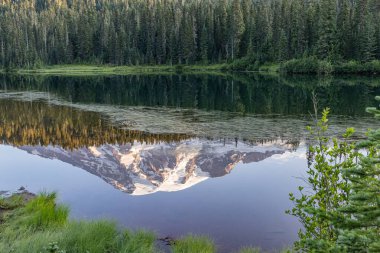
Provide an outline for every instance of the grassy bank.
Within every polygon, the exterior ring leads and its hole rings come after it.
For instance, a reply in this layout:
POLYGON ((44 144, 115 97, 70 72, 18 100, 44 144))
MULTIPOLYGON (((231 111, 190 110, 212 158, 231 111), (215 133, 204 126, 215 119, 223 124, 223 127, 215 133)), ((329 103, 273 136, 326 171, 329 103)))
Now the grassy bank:
MULTIPOLYGON (((89 253, 119 252, 122 253, 154 253, 162 251, 156 247, 157 243, 157 239, 154 233, 149 231, 132 231, 124 229, 120 229, 115 222, 106 220, 94 221, 73 221, 68 219, 69 209, 65 206, 56 203, 56 194, 53 193, 49 194, 44 193, 32 198, 25 198, 25 196, 17 194, 7 198, 0 198, 0 252, 5 253, 23 253, 27 252, 34 253, 89 253)), ((217 252, 217 248, 213 242, 207 237, 190 235, 177 240, 173 241, 167 250, 174 253, 213 253, 217 252)), ((242 253, 255 253, 260 251, 253 248, 246 248, 239 251, 242 253)))
POLYGON ((26 74, 47 75, 81 76, 98 75, 120 75, 143 74, 164 74, 183 73, 187 74, 194 73, 217 74, 221 74, 221 70, 226 66, 224 64, 202 65, 177 65, 173 66, 167 65, 141 66, 123 66, 101 65, 90 65, 74 64, 72 65, 58 65, 46 66, 38 68, 28 69, 13 69, 9 70, 1 69, 0 72, 3 73, 26 74))
POLYGON ((263 63, 249 57, 245 57, 234 61, 230 63, 205 65, 161 65, 123 66, 73 64, 71 65, 55 65, 29 69, 0 69, 0 73, 9 73, 26 75, 67 76, 122 75, 128 75, 153 74, 157 75, 178 74, 202 74, 223 75, 227 72, 254 72, 290 74, 329 75, 380 75, 380 61, 376 60, 364 63, 353 61, 336 63, 311 57, 299 59, 294 59, 281 63, 263 63))

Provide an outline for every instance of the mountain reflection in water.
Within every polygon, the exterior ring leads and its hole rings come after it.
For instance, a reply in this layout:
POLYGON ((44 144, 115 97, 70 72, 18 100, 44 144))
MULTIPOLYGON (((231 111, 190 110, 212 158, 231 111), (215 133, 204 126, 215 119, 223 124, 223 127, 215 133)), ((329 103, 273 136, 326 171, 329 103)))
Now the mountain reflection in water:
POLYGON ((138 143, 123 145, 104 145, 97 147, 82 148, 70 151, 60 147, 46 146, 23 146, 19 148, 32 154, 51 159, 57 159, 85 170, 101 178, 118 189, 133 195, 143 195, 161 191, 171 192, 186 189, 209 178, 220 177, 230 173, 236 164, 240 162, 244 163, 259 162, 275 154, 282 154, 286 149, 286 145, 252 146, 243 143, 233 144, 224 144, 219 142, 196 139, 193 139, 170 144, 142 144, 138 143))
POLYGON ((3 143, 15 146, 32 154, 46 158, 59 160, 85 170, 90 173, 99 177, 119 190, 134 195, 143 195, 160 191, 176 191, 184 189, 210 178, 223 176, 229 173, 238 162, 248 163, 261 161, 275 154, 280 154, 295 148, 299 144, 276 140, 245 141, 224 139, 216 140, 192 137, 186 134, 160 133, 155 134, 136 130, 125 129, 112 126, 109 121, 96 112, 90 112, 67 106, 50 104, 45 101, 38 100, 30 102, 21 100, 3 99, 0 103, 0 110, 4 112, 1 117, 0 134, 3 143))

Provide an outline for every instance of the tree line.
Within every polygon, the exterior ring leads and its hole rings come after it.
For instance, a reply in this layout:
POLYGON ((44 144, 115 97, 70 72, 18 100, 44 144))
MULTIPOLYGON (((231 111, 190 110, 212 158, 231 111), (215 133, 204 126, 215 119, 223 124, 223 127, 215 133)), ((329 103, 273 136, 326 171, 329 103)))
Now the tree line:
POLYGON ((0 64, 3 68, 20 67, 33 67, 45 64, 93 63, 100 64, 132 65, 145 64, 185 64, 230 62, 241 57, 252 57, 261 62, 280 62, 295 58, 314 56, 335 61, 356 60, 364 62, 380 58, 380 0, 374 0, 249 0, 149 0, 145 1, 133 0, 0 0, 0 64))

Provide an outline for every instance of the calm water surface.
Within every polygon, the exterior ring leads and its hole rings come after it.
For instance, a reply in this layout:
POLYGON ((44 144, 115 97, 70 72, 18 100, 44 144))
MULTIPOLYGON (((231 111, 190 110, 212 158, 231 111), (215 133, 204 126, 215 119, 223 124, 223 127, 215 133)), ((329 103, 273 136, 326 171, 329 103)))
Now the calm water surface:
POLYGON ((374 104, 373 97, 380 92, 380 80, 368 78, 323 79, 299 77, 285 78, 262 76, 157 75, 141 76, 121 77, 52 77, 0 76, 0 190, 13 190, 23 186, 32 191, 58 191, 61 202, 69 204, 73 218, 84 219, 110 218, 125 226, 136 229, 143 228, 154 230, 160 236, 177 237, 191 233, 208 235, 215 240, 220 252, 231 252, 243 246, 253 245, 271 251, 293 244, 300 227, 296 219, 283 212, 292 206, 287 193, 296 191, 307 168, 307 142, 305 128, 311 122, 309 114, 312 110, 311 94, 317 94, 319 107, 331 107, 330 127, 333 134, 342 133, 347 126, 354 126, 357 130, 356 137, 361 138, 368 127, 376 127, 376 121, 364 114, 365 107, 374 104))

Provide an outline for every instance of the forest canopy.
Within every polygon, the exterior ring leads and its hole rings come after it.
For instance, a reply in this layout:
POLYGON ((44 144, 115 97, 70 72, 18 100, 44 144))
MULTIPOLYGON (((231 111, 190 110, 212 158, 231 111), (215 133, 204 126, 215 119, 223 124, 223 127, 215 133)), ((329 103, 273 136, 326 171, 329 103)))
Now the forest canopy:
POLYGON ((41 65, 83 63, 126 65, 153 64, 182 64, 230 62, 241 57, 252 57, 261 62, 281 62, 295 58, 300 58, 313 56, 323 60, 338 61, 355 60, 365 62, 380 58, 380 0, 207 0, 20 0, 0 0, 0 68, 17 67, 33 67, 41 65))

